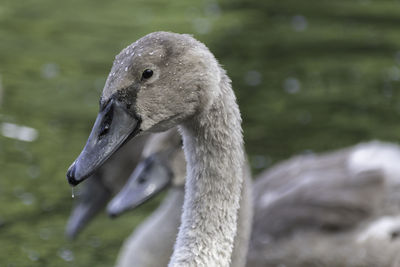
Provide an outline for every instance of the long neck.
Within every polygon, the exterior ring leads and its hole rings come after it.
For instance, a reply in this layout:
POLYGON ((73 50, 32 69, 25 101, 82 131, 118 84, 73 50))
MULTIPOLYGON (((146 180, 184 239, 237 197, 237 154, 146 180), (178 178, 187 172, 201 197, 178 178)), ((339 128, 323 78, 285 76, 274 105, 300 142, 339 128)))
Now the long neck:
POLYGON ((220 86, 221 93, 213 103, 209 109, 196 116, 181 126, 187 163, 187 177, 182 222, 178 235, 173 255, 169 266, 214 266, 227 267, 230 263, 233 244, 237 229, 237 218, 241 188, 243 180, 243 165, 244 161, 243 142, 240 113, 228 79, 224 74, 220 86))
POLYGON ((252 186, 251 173, 248 165, 246 161, 243 172, 243 179, 244 177, 241 193, 240 203, 240 207, 238 212, 238 216, 237 233, 235 239, 232 255, 231 267, 241 267, 246 266, 247 255, 251 233, 253 213, 252 190, 252 186))
POLYGON ((156 211, 140 225, 136 229, 132 235, 126 240, 119 254, 116 267, 129 267, 133 266, 138 267, 152 267, 166 266, 168 263, 172 253, 172 249, 175 241, 179 224, 184 195, 183 188, 171 188, 168 194, 156 211))

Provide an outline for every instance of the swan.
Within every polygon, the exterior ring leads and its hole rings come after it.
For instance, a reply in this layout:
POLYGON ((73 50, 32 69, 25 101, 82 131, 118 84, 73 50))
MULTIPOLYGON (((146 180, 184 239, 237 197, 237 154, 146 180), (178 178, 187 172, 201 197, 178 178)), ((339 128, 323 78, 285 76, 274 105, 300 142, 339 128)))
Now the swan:
MULTIPOLYGON (((398 266, 400 262, 398 254, 400 247, 400 201, 398 194, 400 183, 400 147, 395 144, 373 141, 327 153, 297 156, 273 166, 256 177, 253 187, 254 220, 246 266, 252 267, 263 266, 355 266, 398 266)), ((156 253, 152 249, 153 244, 141 248, 142 240, 155 240, 151 237, 160 235, 165 230, 149 223, 154 216, 172 231, 180 224, 175 215, 180 212, 181 203, 179 199, 170 206, 169 194, 159 209, 160 214, 151 216, 125 243, 120 253, 117 267, 134 266, 164 266, 162 260, 167 261, 172 248, 173 238, 163 237, 157 242, 157 253, 161 258, 150 257, 156 253), (160 264, 143 261, 138 265, 138 258, 144 254, 144 259, 159 260, 160 264), (143 226, 147 231, 142 231, 143 226)), ((142 171, 131 177, 130 183, 109 203, 108 212, 119 214, 127 209, 135 207, 135 203, 129 201, 128 196, 137 195, 132 189, 152 187, 152 179, 159 179, 154 176, 138 182, 148 171, 142 171)), ((172 165, 180 166, 178 161, 180 150, 174 150, 175 155, 157 162, 167 168, 172 165)), ((182 168, 178 168, 172 173, 184 177, 182 168)), ((176 187, 176 182, 171 192, 184 192, 176 187)), ((177 178, 181 185, 183 179, 177 178)), ((240 211, 246 210, 241 207, 240 211)))
POLYGON ((96 170, 119 148, 128 140, 143 132, 160 132, 178 126, 182 135, 187 167, 187 176, 181 224, 169 266, 229 266, 236 232, 241 189, 243 182, 244 152, 240 113, 230 81, 226 73, 206 46, 189 35, 166 32, 156 32, 147 35, 124 49, 116 58, 108 77, 100 99, 100 110, 87 142, 81 153, 67 171, 68 182, 72 185, 76 185, 92 174, 96 170))
POLYGON ((109 159, 104 165, 100 167, 84 185, 77 196, 77 202, 72 210, 66 226, 66 236, 71 239, 75 239, 84 228, 99 212, 105 208, 108 202, 116 193, 120 191, 128 179, 130 174, 141 159, 141 155, 148 136, 144 135, 129 142, 109 159))
POLYGON ((400 145, 376 141, 372 141, 332 152, 317 154, 296 156, 273 167, 260 174, 253 187, 254 207, 254 215, 247 265, 252 267, 277 266, 347 266, 351 267, 366 266, 400 266, 400 258, 398 254, 400 247, 398 235, 400 228, 400 200, 398 193, 400 186, 400 145))
MULTIPOLYGON (((166 266, 171 256, 179 225, 183 202, 186 165, 181 143, 181 138, 175 128, 163 133, 157 134, 150 137, 143 151, 143 161, 138 166, 124 187, 109 203, 107 209, 110 216, 117 216, 127 210, 135 208, 167 186, 169 187, 168 193, 160 206, 142 223, 136 229, 125 241, 121 249, 117 260, 116 267, 126 267, 130 266, 141 267, 151 267, 166 266)), ((251 225, 252 212, 250 187, 251 183, 250 170, 246 167, 245 179, 242 191, 238 219, 238 233, 235 238, 231 266, 233 267, 244 266, 246 257, 251 225)))

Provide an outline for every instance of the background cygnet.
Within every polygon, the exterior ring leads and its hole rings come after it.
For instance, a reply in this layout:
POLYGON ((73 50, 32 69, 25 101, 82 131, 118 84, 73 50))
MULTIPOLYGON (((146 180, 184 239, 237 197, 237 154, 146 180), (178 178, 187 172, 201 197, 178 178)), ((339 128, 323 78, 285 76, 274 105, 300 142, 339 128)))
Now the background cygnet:
POLYGON ((67 237, 71 239, 76 238, 81 231, 101 212, 104 210, 107 204, 114 195, 120 191, 141 159, 142 151, 145 145, 148 136, 144 135, 130 141, 112 156, 108 160, 105 164, 96 171, 76 192, 74 198, 75 203, 67 223, 65 232, 67 237))
MULTIPOLYGON (((143 153, 145 159, 137 168, 121 192, 108 204, 108 211, 112 216, 116 216, 139 205, 167 186, 169 187, 167 195, 157 209, 142 224, 137 227, 130 237, 126 239, 120 251, 116 266, 121 267, 135 266, 140 267, 166 266, 169 262, 180 223, 184 194, 184 186, 186 174, 186 163, 184 157, 180 135, 174 129, 164 133, 152 135, 147 143, 143 153)), ((241 207, 239 213, 239 220, 238 235, 236 235, 231 267, 244 266, 247 250, 252 214, 250 191, 250 173, 246 168, 246 183, 242 191, 241 207)))

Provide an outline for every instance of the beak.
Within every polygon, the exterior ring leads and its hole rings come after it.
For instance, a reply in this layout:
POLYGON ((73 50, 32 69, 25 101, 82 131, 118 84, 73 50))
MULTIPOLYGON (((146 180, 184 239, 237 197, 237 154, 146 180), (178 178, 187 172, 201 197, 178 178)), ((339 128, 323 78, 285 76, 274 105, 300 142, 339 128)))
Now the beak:
POLYGON ((131 110, 127 108, 125 104, 115 99, 111 99, 104 109, 99 112, 92 130, 87 142, 82 152, 68 170, 67 175, 68 182, 73 186, 77 185, 92 174, 119 148, 132 137, 136 135, 140 132, 140 118, 131 110))
POLYGON ((75 239, 80 232, 99 212, 103 210, 111 196, 110 192, 101 181, 100 177, 96 176, 89 179, 87 183, 84 184, 83 192, 79 195, 79 201, 72 211, 67 224, 66 229, 66 236, 71 239, 75 239))
POLYGON ((147 158, 140 163, 138 165, 133 173, 124 187, 111 201, 108 205, 107 210, 108 214, 112 217, 116 217, 126 211, 137 207, 151 198, 156 195, 171 183, 173 174, 169 166, 156 154, 147 158))

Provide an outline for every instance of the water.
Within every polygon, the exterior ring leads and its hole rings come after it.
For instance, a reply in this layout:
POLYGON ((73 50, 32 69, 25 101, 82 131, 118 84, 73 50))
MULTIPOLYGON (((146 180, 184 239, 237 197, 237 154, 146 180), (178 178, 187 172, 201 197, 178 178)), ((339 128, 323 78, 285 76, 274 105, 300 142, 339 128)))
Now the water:
MULTIPOLYGON (((400 68, 400 42, 396 20, 400 6, 386 1, 370 1, 370 6, 361 6, 358 1, 315 1, 309 5, 292 1, 263 1, 249 0, 251 4, 245 5, 233 1, 222 1, 204 11, 204 4, 179 0, 170 2, 167 10, 159 0, 152 4, 152 14, 157 19, 149 23, 144 23, 142 8, 146 3, 139 5, 118 0, 95 5, 90 1, 57 1, 43 0, 39 9, 36 2, 1 1, 1 27, 3 37, 0 50, 3 97, 0 122, 0 152, 1 174, 0 214, 4 222, 0 236, 0 243, 5 243, 0 252, 0 266, 47 266, 67 267, 72 265, 58 256, 59 247, 70 248, 70 244, 62 238, 65 224, 74 201, 70 201, 65 176, 66 168, 82 149, 98 110, 97 103, 99 95, 95 92, 94 80, 106 78, 113 57, 121 49, 146 33, 161 29, 194 34, 204 42, 227 69, 238 97, 242 115, 247 150, 250 155, 271 155, 267 162, 276 162, 309 148, 319 152, 373 138, 395 141, 399 138, 399 115, 393 112, 399 110, 400 96, 398 91, 400 75, 393 64, 400 68), (39 254, 39 261, 32 261, 17 249, 23 244, 31 244, 39 254), (3 126, 4 121, 36 128, 40 136, 13 126, 3 126), (36 198, 34 202, 29 195, 13 196, 12 189, 18 185, 22 187, 21 193, 30 192, 36 198), (53 237, 44 243, 47 234, 36 235, 42 227, 50 229, 53 237), (260 75, 250 73, 247 82, 244 76, 251 70, 257 70, 260 75), (249 91, 249 82, 257 85, 259 89, 249 91), (85 105, 86 95, 93 96, 89 98, 94 105, 85 105), (390 87, 385 95, 381 92, 386 82, 390 87), (66 27, 72 16, 76 27, 66 27), (32 166, 39 166, 40 173, 28 170, 32 166), (185 11, 190 8, 196 11, 187 16, 185 11), (196 29, 207 33, 203 35, 196 34, 196 29), (330 14, 329 21, 320 14, 330 14), (53 130, 52 121, 60 126, 53 130), (14 138, 3 137, 2 131, 14 138), (358 78, 353 75, 355 69, 359 73, 358 78), (34 141, 20 141, 20 137, 34 141)), ((85 237, 75 240, 73 246, 76 266, 112 266, 119 248, 121 242, 146 212, 130 214, 135 220, 122 218, 117 227, 104 216, 98 216, 86 233, 88 238, 96 233, 103 244, 93 252, 85 237)), ((256 160, 256 167, 265 167, 265 160, 256 160)), ((70 259, 69 251, 60 253, 65 259, 70 259)), ((204 1, 207 6, 215 1, 204 1)))

